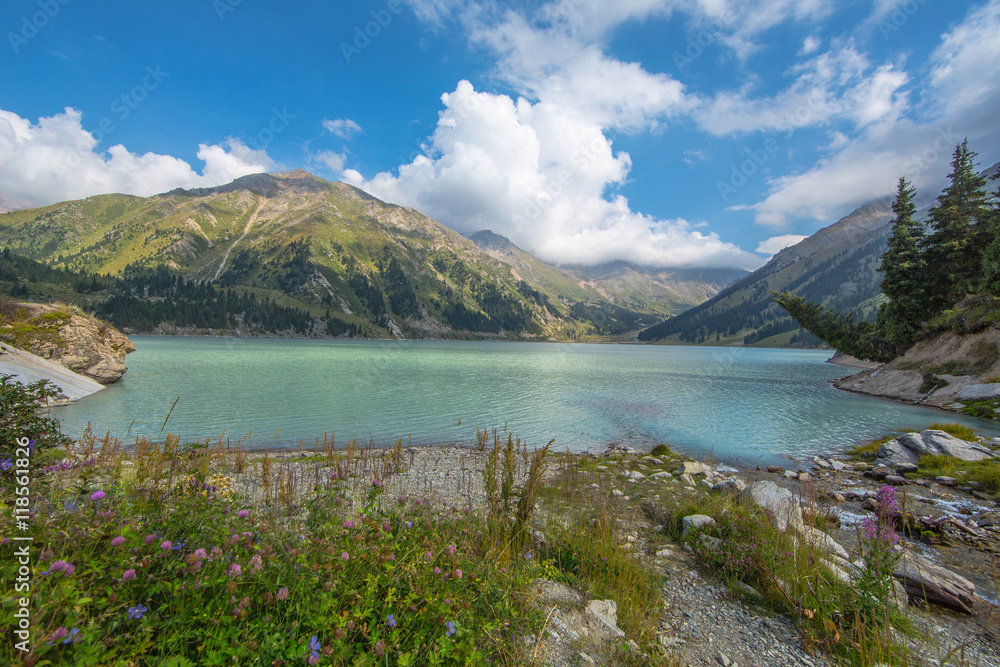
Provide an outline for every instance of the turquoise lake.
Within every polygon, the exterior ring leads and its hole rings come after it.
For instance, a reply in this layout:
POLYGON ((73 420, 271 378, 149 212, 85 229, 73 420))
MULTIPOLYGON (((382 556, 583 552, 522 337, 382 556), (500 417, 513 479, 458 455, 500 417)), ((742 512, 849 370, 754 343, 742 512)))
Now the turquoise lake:
POLYGON ((598 451, 614 440, 645 450, 662 441, 687 454, 752 463, 771 463, 786 455, 798 457, 835 452, 901 428, 922 428, 934 421, 959 421, 996 435, 996 423, 845 393, 833 388, 828 382, 853 371, 825 362, 830 352, 768 349, 492 342, 295 340, 135 336, 136 352, 127 357, 128 371, 121 381, 74 405, 52 410, 68 434, 78 437, 90 421, 99 434, 161 437, 161 426, 176 401, 165 430, 188 440, 224 437, 256 448, 311 446, 325 433, 334 435, 339 448, 351 440, 389 447, 399 438, 411 444, 471 443, 479 428, 506 430, 534 446, 553 440, 557 449, 598 451))

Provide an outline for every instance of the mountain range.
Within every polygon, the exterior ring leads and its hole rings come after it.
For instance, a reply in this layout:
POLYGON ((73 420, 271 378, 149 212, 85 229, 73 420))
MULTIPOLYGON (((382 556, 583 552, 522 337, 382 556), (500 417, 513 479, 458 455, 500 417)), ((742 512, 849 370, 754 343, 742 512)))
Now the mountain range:
MULTIPOLYGON (((430 337, 497 336, 509 338, 566 340, 626 335, 704 301, 746 272, 738 270, 651 270, 622 263, 597 267, 552 267, 502 237, 486 230, 466 238, 413 209, 385 203, 352 186, 326 181, 299 170, 290 173, 254 174, 215 188, 176 190, 149 197, 111 194, 0 214, 0 245, 14 254, 82 275, 125 276, 162 267, 189 283, 210 282, 217 288, 304 311, 327 322, 329 331, 372 337, 430 337)), ((177 293, 150 292, 148 285, 132 282, 131 300, 173 298, 177 293)), ((189 312, 183 318, 184 323, 208 320, 189 312)), ((117 301, 119 308, 130 308, 129 302, 117 301)))

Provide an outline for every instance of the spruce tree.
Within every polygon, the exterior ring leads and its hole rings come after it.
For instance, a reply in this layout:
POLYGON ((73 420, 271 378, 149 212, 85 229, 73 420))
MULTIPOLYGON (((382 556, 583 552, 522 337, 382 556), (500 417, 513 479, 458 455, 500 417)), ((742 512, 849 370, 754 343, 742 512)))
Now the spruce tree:
POLYGON ((883 275, 881 290, 889 300, 878 309, 876 331, 895 345, 907 347, 915 340, 925 319, 929 316, 925 304, 924 285, 927 269, 923 251, 924 232, 921 224, 912 219, 917 210, 914 203, 915 189, 902 177, 898 182, 897 197, 892 206, 895 216, 887 252, 883 255, 880 270, 883 275))
MULTIPOLYGON (((994 197, 993 215, 990 224, 991 238, 983 254, 982 275, 980 291, 991 296, 1000 297, 1000 187, 994 197)), ((992 179, 1000 177, 999 171, 992 179)))
POLYGON ((930 307, 936 312, 953 305, 979 287, 984 252, 991 239, 989 196, 986 189, 987 179, 975 172, 977 153, 969 150, 967 138, 954 152, 949 184, 938 198, 938 203, 930 212, 930 224, 933 232, 926 237, 925 245, 929 279, 927 284, 930 307))

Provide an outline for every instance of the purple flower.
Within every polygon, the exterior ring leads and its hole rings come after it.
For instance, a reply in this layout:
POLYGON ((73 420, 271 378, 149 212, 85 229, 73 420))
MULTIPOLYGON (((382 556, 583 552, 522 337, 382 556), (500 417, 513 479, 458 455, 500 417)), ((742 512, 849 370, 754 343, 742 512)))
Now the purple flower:
POLYGON ((408 529, 412 528, 412 524, 413 525, 411 521, 407 521, 406 524, 405 524, 408 529))
POLYGON ((374 655, 381 657, 385 655, 385 649, 386 649, 384 641, 380 639, 376 643, 373 649, 374 655))
POLYGON ((434 567, 433 572, 436 575, 440 574, 441 572, 440 568, 438 567, 434 567))
POLYGON ((168 540, 164 540, 160 545, 160 549, 164 551, 169 551, 172 547, 172 543, 168 540))
POLYGON ((462 579, 463 575, 463 573, 461 569, 456 569, 454 573, 455 578, 460 579, 462 579))
POLYGON ((148 545, 152 544, 155 540, 156 539, 156 535, 151 533, 147 535, 144 539, 144 543, 148 545))
POLYGON ((0 471, 5 472, 13 466, 13 464, 10 458, 5 458, 0 461, 0 471))
POLYGON ((50 634, 46 641, 47 644, 51 644, 64 638, 68 633, 66 628, 60 626, 50 634))
POLYGON ((75 570, 75 566, 63 560, 57 560, 51 564, 48 570, 41 573, 41 575, 47 575, 61 572, 66 576, 72 575, 75 570))
POLYGON ((234 563, 230 567, 227 574, 232 578, 234 578, 241 575, 242 572, 240 564, 234 563))
POLYGON ((193 553, 193 557, 198 560, 202 560, 207 558, 206 552, 203 548, 199 548, 193 553))
POLYGON ((262 563, 262 559, 260 554, 256 554, 250 559, 250 564, 255 572, 260 572, 263 568, 262 563))
POLYGON ((245 519, 249 517, 249 511, 244 509, 237 512, 237 517, 241 519, 245 519))
POLYGON ((124 537, 122 536, 116 536, 111 542, 111 546, 115 547, 120 546, 126 541, 124 537))
POLYGON ((454 622, 450 621, 446 623, 446 636, 450 637, 455 634, 456 630, 454 622))
POLYGON ((393 628, 396 626, 397 622, 393 614, 389 614, 386 619, 386 624, 389 628, 393 628))
POLYGON ((456 545, 452 544, 446 547, 446 552, 447 550, 448 554, 453 556, 456 553, 457 549, 456 545))
POLYGON ((278 592, 276 596, 278 600, 286 600, 289 596, 289 591, 288 587, 282 587, 278 592))
POLYGON ((355 528, 356 524, 352 521, 348 520, 343 523, 343 527, 346 529, 351 529, 355 528))
POLYGON ((136 573, 134 569, 130 568, 123 573, 122 577, 122 581, 130 581, 136 579, 136 573))
POLYGON ((96 490, 91 496, 91 500, 95 502, 99 501, 104 498, 106 494, 103 490, 96 490))
POLYGON ((319 652, 321 648, 321 644, 318 639, 318 636, 314 635, 310 640, 308 649, 311 653, 310 658, 310 664, 317 664, 319 657, 319 652))
POLYGON ((137 606, 128 608, 127 612, 128 614, 128 618, 132 620, 140 619, 144 613, 148 611, 148 608, 141 604, 137 605, 137 606))
POLYGON ((345 561, 349 560, 350 558, 350 554, 345 551, 341 553, 340 558, 345 561))
POLYGON ((76 636, 79 634, 80 630, 79 628, 72 628, 68 633, 65 639, 60 643, 65 644, 69 644, 77 642, 76 636))

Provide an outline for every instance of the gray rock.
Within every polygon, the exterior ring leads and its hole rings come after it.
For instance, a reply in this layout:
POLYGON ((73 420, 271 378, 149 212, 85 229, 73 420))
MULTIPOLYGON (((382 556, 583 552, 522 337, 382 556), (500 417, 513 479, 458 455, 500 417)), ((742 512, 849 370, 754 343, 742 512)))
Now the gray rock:
POLYGON ((818 550, 828 554, 834 555, 845 560, 849 558, 849 555, 845 548, 835 541, 831 536, 824 532, 811 526, 806 525, 802 525, 797 528, 804 540, 818 550))
POLYGON ((830 464, 835 471, 840 472, 847 469, 847 465, 840 461, 834 461, 830 464))
POLYGON ((939 566, 916 554, 904 553, 894 568, 893 574, 904 586, 910 598, 923 599, 960 611, 971 613, 974 601, 975 586, 969 581, 957 574, 939 566))
POLYGON ((765 469, 770 473, 783 473, 785 469, 780 466, 774 465, 770 465, 765 469))
POLYGON ((740 479, 736 477, 729 477, 717 483, 712 486, 712 491, 717 492, 724 492, 734 494, 734 495, 743 492, 746 488, 746 484, 740 479))
POLYGON ((798 479, 799 475, 798 473, 790 470, 786 470, 783 474, 784 477, 788 479, 798 479))
POLYGON ((906 478, 896 475, 887 475, 884 480, 888 484, 892 486, 905 486, 909 484, 908 480, 906 478))
POLYGON ((580 592, 564 584, 539 578, 532 581, 531 587, 540 605, 578 605, 583 603, 584 597, 580 592))
POLYGON ((954 478, 946 476, 939 476, 935 478, 936 482, 942 486, 953 487, 957 484, 957 480, 954 478))
POLYGON ((650 477, 656 479, 672 479, 672 473, 664 471, 660 471, 651 475, 650 477))
POLYGON ((884 479, 893 472, 889 466, 885 465, 876 465, 868 474, 877 480, 881 480, 884 479))
POLYGON ((811 474, 807 472, 800 472, 797 479, 801 482, 810 482, 812 478, 811 474))
POLYGON ((650 456, 645 456, 642 460, 652 465, 664 465, 664 462, 660 459, 650 456))
POLYGON ((987 384, 971 384, 964 387, 958 392, 957 397, 958 401, 968 401, 987 400, 1000 398, 1000 383, 991 383, 987 384))
POLYGON ((786 530, 789 524, 796 527, 802 525, 801 509, 798 502, 790 491, 781 487, 770 481, 760 481, 750 484, 744 492, 744 496, 773 516, 777 528, 781 531, 786 530))
POLYGON ((818 457, 819 456, 813 456, 813 463, 817 466, 824 469, 828 469, 831 467, 831 463, 825 460, 818 457))
POLYGON ((878 451, 877 456, 882 459, 892 460, 897 464, 917 464, 921 455, 944 455, 967 461, 977 461, 993 458, 992 452, 987 448, 980 445, 962 440, 940 430, 926 430, 920 433, 907 433, 894 440, 884 444, 878 451))
POLYGON ((638 471, 631 471, 627 473, 627 479, 634 481, 640 481, 646 479, 646 476, 642 473, 638 471))
POLYGON ((714 518, 705 515, 693 514, 684 517, 682 520, 682 534, 686 534, 690 530, 698 529, 704 527, 709 526, 715 523, 714 518))
POLYGON ((676 475, 681 475, 685 474, 690 475, 708 474, 714 471, 712 468, 706 464, 700 462, 690 461, 684 461, 681 465, 674 473, 676 475))
POLYGON ((679 476, 679 480, 684 484, 688 486, 694 487, 696 483, 691 475, 687 473, 684 473, 679 476))
POLYGON ((586 612, 592 616, 616 637, 624 637, 625 633, 617 627, 617 603, 612 600, 592 600, 586 604, 586 612))
POLYGON ((699 542, 709 550, 715 551, 722 547, 723 541, 721 539, 704 534, 699 536, 699 542))
POLYGON ((919 468, 918 465, 909 463, 897 463, 895 470, 896 469, 897 474, 904 474, 916 472, 919 468))

